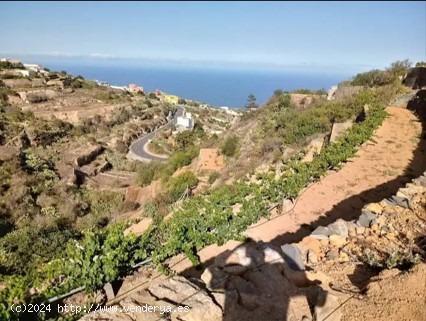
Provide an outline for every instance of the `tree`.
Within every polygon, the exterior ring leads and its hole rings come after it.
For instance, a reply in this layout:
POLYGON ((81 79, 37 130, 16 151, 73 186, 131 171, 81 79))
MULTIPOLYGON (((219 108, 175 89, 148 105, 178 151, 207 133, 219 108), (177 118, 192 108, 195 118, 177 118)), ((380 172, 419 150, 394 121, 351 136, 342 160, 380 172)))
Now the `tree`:
POLYGON ((256 103, 256 97, 252 94, 251 93, 248 97, 247 101, 246 108, 250 109, 254 109, 258 107, 258 105, 256 103))
POLYGON ((392 63, 389 69, 390 72, 396 77, 403 76, 407 73, 408 69, 412 66, 412 64, 407 58, 406 60, 400 61, 396 61, 392 63))
POLYGON ((279 89, 276 89, 274 92, 274 96, 278 97, 282 95, 284 93, 283 90, 279 89))
POLYGON ((175 138, 177 149, 182 151, 187 149, 189 147, 194 145, 194 142, 195 138, 193 132, 188 130, 184 130, 186 131, 179 132, 176 136, 176 140, 175 138))
POLYGON ((231 137, 226 138, 221 148, 221 152, 226 156, 231 157, 235 155, 237 151, 239 143, 238 137, 234 136, 229 136, 231 137))

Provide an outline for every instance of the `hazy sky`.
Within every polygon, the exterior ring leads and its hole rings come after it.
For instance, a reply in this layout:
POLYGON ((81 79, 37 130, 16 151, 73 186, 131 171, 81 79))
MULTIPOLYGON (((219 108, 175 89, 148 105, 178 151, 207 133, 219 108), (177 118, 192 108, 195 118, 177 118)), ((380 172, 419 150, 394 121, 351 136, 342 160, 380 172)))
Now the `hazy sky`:
POLYGON ((397 59, 426 60, 426 2, 253 2, 83 2, 0 2, 0 28, 1 32, 0 53, 27 55, 41 54, 55 56, 90 56, 100 60, 111 58, 142 58, 146 61, 169 60, 190 63, 204 63, 208 65, 297 66, 311 66, 359 69, 384 66, 397 59))

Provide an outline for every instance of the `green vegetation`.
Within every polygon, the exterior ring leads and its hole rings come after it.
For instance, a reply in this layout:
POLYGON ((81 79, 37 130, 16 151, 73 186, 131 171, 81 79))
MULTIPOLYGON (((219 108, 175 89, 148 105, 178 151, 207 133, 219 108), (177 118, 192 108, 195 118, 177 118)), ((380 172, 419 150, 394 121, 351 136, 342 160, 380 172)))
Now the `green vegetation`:
POLYGON ((220 176, 220 173, 216 171, 212 172, 209 176, 208 181, 209 184, 213 184, 220 176))
POLYGON ((15 63, 8 61, 0 61, 0 70, 5 69, 25 69, 22 63, 15 63))
MULTIPOLYGON (((144 207, 145 215, 155 218, 154 223, 142 236, 123 235, 125 226, 113 225, 105 227, 111 213, 118 211, 123 201, 122 194, 65 187, 58 183, 56 169, 50 158, 34 148, 24 149, 18 161, 0 164, 0 213, 6 217, 19 212, 22 217, 47 217, 51 225, 51 218, 66 210, 59 201, 66 198, 71 221, 77 221, 80 232, 74 234, 70 224, 58 219, 54 221, 56 225, 31 230, 27 219, 19 231, 6 234, 0 241, 0 269, 4 272, 0 279, 3 287, 0 293, 0 317, 8 321, 21 317, 10 313, 9 307, 12 303, 29 302, 39 302, 78 286, 84 286, 89 292, 99 288, 104 284, 130 272, 131 265, 149 257, 159 266, 167 265, 167 259, 183 252, 194 264, 198 263, 197 251, 210 244, 221 244, 231 239, 244 239, 243 232, 252 224, 269 214, 269 208, 287 198, 295 198, 303 188, 323 175, 330 169, 336 168, 355 154, 358 146, 368 140, 386 116, 384 106, 400 89, 393 83, 379 88, 368 88, 352 98, 342 102, 332 102, 320 101, 311 108, 299 112, 291 105, 289 95, 279 91, 274 102, 255 112, 260 118, 259 133, 269 140, 283 144, 295 144, 303 142, 311 135, 328 130, 333 121, 346 119, 355 116, 368 104, 369 111, 364 121, 356 124, 333 144, 327 146, 309 163, 304 163, 295 158, 284 164, 281 174, 277 176, 275 172, 260 174, 256 183, 244 179, 183 200, 179 205, 171 209, 170 205, 199 182, 193 173, 188 172, 172 177, 175 170, 189 164, 198 153, 197 146, 186 145, 172 155, 167 162, 140 165, 138 179, 140 185, 145 186, 155 179, 161 178, 166 184, 166 192, 144 207), (23 173, 22 192, 18 193, 17 187, 10 184, 11 176, 18 172, 23 173), (7 208, 8 200, 12 195, 21 197, 17 203, 23 208, 7 208), (242 207, 238 214, 233 214, 232 207, 238 203, 242 207), (171 210, 174 215, 166 221, 160 219, 171 210), (33 295, 29 295, 31 288, 38 290, 33 295), (61 243, 66 245, 66 251, 57 250, 62 248, 61 243), (28 262, 21 261, 28 256, 28 262), (30 241, 37 237, 37 242, 30 241)), ((229 136, 222 146, 222 152, 230 158, 238 153, 239 141, 237 136, 229 136)), ((12 116, 23 121, 28 115, 17 113, 12 116)), ((213 182, 217 179, 218 173, 212 173, 208 180, 213 182)))
POLYGON ((333 122, 340 122, 350 118, 354 118, 362 112, 364 105, 369 104, 372 93, 383 96, 384 101, 393 96, 402 90, 398 85, 388 85, 382 87, 376 88, 371 91, 364 90, 353 98, 342 101, 331 101, 321 100, 308 109, 300 110, 296 109, 291 103, 289 94, 283 93, 274 100, 274 102, 267 105, 264 112, 261 116, 259 134, 264 140, 269 141, 279 138, 283 143, 288 145, 304 143, 306 139, 315 134, 328 132, 331 128, 333 122))
POLYGON ((195 136, 193 132, 189 130, 184 130, 186 131, 179 132, 176 136, 175 140, 176 142, 176 146, 178 150, 185 150, 194 145, 195 137, 193 136, 195 136))
POLYGON ((199 149, 193 146, 183 151, 178 151, 172 154, 168 160, 164 162, 152 162, 144 164, 137 165, 137 181, 140 186, 147 186, 153 181, 158 179, 162 179, 164 181, 170 178, 171 175, 178 169, 184 166, 189 165, 197 155, 198 157, 199 149))
POLYGON ((221 152, 226 156, 231 157, 236 155, 239 145, 239 140, 237 136, 231 136, 226 138, 222 146, 221 147, 221 152))
POLYGON ((246 108, 250 109, 254 109, 258 107, 257 102, 256 104, 256 99, 255 95, 251 94, 250 94, 247 99, 247 101, 246 108))
POLYGON ((397 82, 399 78, 405 75, 412 64, 407 60, 402 61, 397 61, 391 64, 389 68, 385 70, 373 70, 363 73, 357 74, 352 81, 352 85, 356 85, 369 87, 382 86, 391 84, 397 82))
POLYGON ((303 88, 299 89, 293 90, 293 93, 300 94, 318 95, 327 95, 327 91, 324 89, 317 90, 313 90, 303 88))
POLYGON ((141 187, 146 186, 150 184, 154 179, 156 177, 158 177, 158 173, 164 168, 164 165, 158 162, 151 162, 149 163, 144 163, 138 166, 137 175, 137 181, 138 185, 143 186, 141 187))
POLYGON ((36 270, 41 263, 46 263, 55 258, 59 255, 63 249, 63 245, 69 240, 76 237, 76 233, 69 230, 49 229, 42 229, 35 227, 26 227, 9 233, 0 240, 0 270, 2 274, 12 275, 17 274, 21 275, 36 270))
POLYGON ((167 185, 168 193, 169 196, 172 202, 177 201, 185 192, 185 191, 189 190, 193 188, 198 184, 198 180, 196 176, 191 172, 187 171, 175 177, 170 178, 167 185))

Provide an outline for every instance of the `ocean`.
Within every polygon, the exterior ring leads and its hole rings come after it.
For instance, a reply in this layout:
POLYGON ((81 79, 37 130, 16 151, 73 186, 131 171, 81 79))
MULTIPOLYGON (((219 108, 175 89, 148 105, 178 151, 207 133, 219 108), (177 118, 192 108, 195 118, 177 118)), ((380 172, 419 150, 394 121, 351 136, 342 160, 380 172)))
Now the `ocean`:
POLYGON ((85 78, 108 82, 109 84, 121 86, 133 83, 140 85, 148 92, 158 89, 182 97, 196 100, 216 106, 227 106, 233 108, 239 108, 245 106, 248 94, 255 94, 258 104, 264 104, 277 88, 289 91, 302 88, 311 89, 326 89, 349 77, 341 74, 325 74, 317 72, 299 72, 293 71, 289 72, 270 70, 246 70, 214 69, 210 68, 204 69, 199 68, 143 66, 131 66, 115 65, 101 66, 88 64, 51 62, 42 64, 47 68, 58 71, 64 70, 74 75, 81 75, 85 78))

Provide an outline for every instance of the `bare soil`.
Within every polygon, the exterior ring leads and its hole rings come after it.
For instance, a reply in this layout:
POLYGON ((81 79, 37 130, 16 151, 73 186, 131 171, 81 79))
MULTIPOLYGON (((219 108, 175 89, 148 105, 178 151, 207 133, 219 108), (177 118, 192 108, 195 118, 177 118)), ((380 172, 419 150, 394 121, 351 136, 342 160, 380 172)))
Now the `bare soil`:
POLYGON ((359 299, 355 298, 350 299, 343 307, 343 316, 342 321, 425 321, 426 319, 426 264, 422 263, 414 267, 413 271, 409 273, 402 273, 392 277, 379 280, 379 281, 370 283, 366 295, 359 299))
MULTIPOLYGON (((298 242, 318 226, 324 226, 340 218, 349 220, 360 216, 363 205, 373 202, 377 202, 396 193, 397 189, 415 177, 420 176, 425 169, 426 149, 425 140, 421 140, 422 125, 418 118, 408 109, 395 107, 387 107, 389 116, 377 130, 372 140, 361 146, 356 155, 339 170, 331 173, 307 188, 296 201, 293 209, 287 213, 282 213, 271 219, 258 222, 248 229, 245 234, 250 238, 256 241, 271 242, 279 245, 285 243, 298 242)), ((206 262, 223 252, 232 249, 242 243, 232 241, 226 243, 222 246, 213 245, 205 248, 199 252, 201 262, 206 262)), ((177 260, 173 270, 180 272, 192 267, 188 259, 177 260)))

